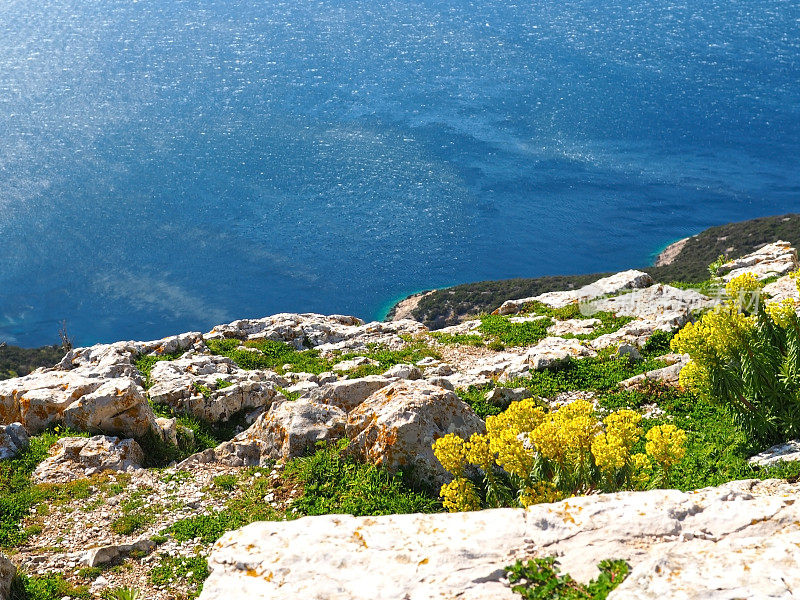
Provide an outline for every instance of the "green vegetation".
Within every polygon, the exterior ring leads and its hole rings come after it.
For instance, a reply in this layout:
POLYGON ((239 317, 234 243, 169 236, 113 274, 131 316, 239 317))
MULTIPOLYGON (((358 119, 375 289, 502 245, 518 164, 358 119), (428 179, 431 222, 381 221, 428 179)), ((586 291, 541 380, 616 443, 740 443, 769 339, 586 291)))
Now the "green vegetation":
POLYGON ((291 365, 291 370, 298 372, 320 373, 331 369, 331 364, 327 359, 322 358, 317 350, 298 350, 284 342, 269 340, 243 342, 235 339, 207 340, 207 345, 212 353, 229 357, 241 368, 249 370, 258 369, 272 369, 280 373, 284 372, 284 365, 291 365), (241 349, 242 344, 246 349, 241 349))
POLYGON ((200 556, 194 557, 176 557, 161 553, 159 563, 150 571, 150 581, 155 585, 161 587, 168 587, 176 581, 180 581, 189 588, 188 598, 196 598, 202 592, 203 584, 210 574, 206 559, 200 556))
POLYGON ((481 324, 478 329, 482 334, 492 337, 498 342, 505 346, 529 346, 534 345, 547 336, 547 328, 553 324, 552 320, 546 317, 535 321, 513 322, 507 317, 498 315, 482 315, 481 324))
POLYGON ((450 334, 434 332, 430 334, 433 339, 443 344, 457 344, 471 346, 484 346, 485 342, 484 338, 482 336, 475 334, 450 334))
POLYGON ((10 600, 61 600, 66 597, 76 599, 87 599, 92 597, 87 588, 83 586, 75 587, 61 575, 56 574, 39 576, 20 574, 12 581, 10 600))
POLYGON ((531 560, 524 563, 519 561, 505 569, 514 592, 521 595, 525 600, 604 600, 612 590, 619 586, 629 574, 630 568, 624 560, 604 560, 598 566, 600 573, 598 578, 585 585, 577 582, 567 574, 561 575, 556 557, 546 557, 531 560))
POLYGON ((146 527, 154 522, 159 511, 164 510, 161 505, 147 501, 147 497, 153 492, 152 488, 146 487, 142 487, 138 489, 121 505, 122 515, 111 522, 111 530, 122 535, 128 535, 146 527))
POLYGON ((347 441, 343 441, 334 446, 323 447, 310 457, 296 459, 287 465, 285 475, 297 481, 302 486, 303 494, 291 504, 302 515, 317 515, 343 513, 359 516, 432 512, 438 510, 438 503, 423 492, 415 489, 410 482, 413 477, 401 472, 392 474, 373 465, 361 463, 346 454, 347 441))
POLYGON ((47 346, 31 349, 8 345, 3 343, 0 347, 0 380, 23 376, 40 367, 52 367, 61 361, 67 351, 60 345, 47 346))
POLYGON ((126 587, 120 587, 112 589, 103 592, 102 597, 105 600, 140 600, 141 598, 140 591, 135 589, 126 587))
POLYGON ((705 398, 729 408, 740 428, 752 439, 766 445, 800 436, 800 323, 793 301, 765 305, 760 301, 751 316, 747 314, 747 308, 740 300, 741 294, 759 294, 762 285, 748 274, 731 281, 727 286, 728 302, 707 313, 696 323, 686 325, 670 343, 676 351, 689 354, 692 360, 681 372, 681 383, 696 390, 705 398))

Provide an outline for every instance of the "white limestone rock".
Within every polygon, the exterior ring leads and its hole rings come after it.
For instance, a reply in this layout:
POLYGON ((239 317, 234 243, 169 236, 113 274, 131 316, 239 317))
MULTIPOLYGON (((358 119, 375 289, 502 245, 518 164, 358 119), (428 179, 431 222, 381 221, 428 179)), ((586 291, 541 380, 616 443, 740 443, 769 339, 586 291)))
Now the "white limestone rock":
POLYGON ((81 431, 100 431, 107 434, 131 438, 144 437, 149 431, 158 432, 155 416, 147 401, 143 388, 131 379, 124 377, 109 380, 94 391, 83 395, 65 408, 61 416, 65 425, 81 431))
POLYGON ((618 296, 596 300, 590 303, 591 309, 597 311, 605 311, 613 313, 619 316, 628 316, 653 322, 654 328, 663 329, 670 329, 682 326, 690 320, 692 311, 705 309, 715 305, 718 301, 707 297, 693 290, 683 290, 667 285, 658 284, 618 296))
POLYGON ((639 387, 649 381, 656 382, 666 385, 675 386, 679 386, 679 376, 682 369, 690 360, 688 355, 682 355, 677 354, 664 356, 660 358, 670 363, 667 366, 640 374, 627 379, 619 383, 619 387, 626 389, 639 387))
POLYGON ((773 465, 779 462, 785 462, 800 461, 800 440, 792 440, 787 442, 775 445, 766 450, 751 457, 748 461, 751 465, 765 467, 773 465))
POLYGON ((450 477, 433 454, 432 445, 435 440, 449 433, 455 433, 465 438, 476 432, 481 433, 485 431, 485 424, 474 412, 451 391, 420 381, 400 380, 375 392, 347 416, 346 435, 351 441, 350 450, 357 456, 373 464, 395 470, 413 464, 415 475, 436 486, 448 481, 450 477))
POLYGON ((498 310, 498 314, 505 315, 520 312, 525 305, 535 301, 541 302, 555 308, 563 307, 576 302, 582 302, 610 294, 614 294, 631 289, 643 288, 653 284, 653 280, 649 274, 635 270, 627 270, 599 280, 576 290, 571 290, 547 293, 532 297, 505 301, 498 310))
POLYGON ((688 493, 672 490, 595 495, 521 509, 499 509, 468 513, 396 515, 358 518, 346 515, 308 517, 293 521, 256 523, 224 535, 215 545, 209 560, 211 575, 205 584, 200 600, 226 600, 235 596, 261 600, 321 598, 327 600, 426 600, 432 598, 457 598, 465 600, 511 600, 515 597, 505 580, 503 568, 518 559, 557 555, 563 570, 583 582, 597 576, 596 563, 611 557, 627 560, 633 568, 630 576, 608 599, 704 598, 726 600, 737 598, 795 598, 800 592, 800 570, 796 569, 800 534, 800 507, 796 501, 798 485, 773 481, 745 481, 688 493))
POLYGON ((778 275, 784 275, 798 268, 797 252, 788 241, 776 241, 761 248, 745 256, 727 263, 721 266, 718 273, 722 275, 724 281, 728 282, 745 273, 751 273, 760 279, 764 279, 778 275))
POLYGON ((195 464, 214 463, 237 467, 262 465, 271 460, 279 460, 286 461, 313 452, 317 443, 324 441, 336 441, 345 435, 346 413, 336 406, 318 403, 308 399, 299 399, 295 401, 285 401, 274 403, 268 412, 260 416, 252 426, 231 440, 216 447, 191 456, 180 464, 178 468, 189 468, 195 464))
POLYGON ((96 567, 109 564, 120 559, 127 558, 132 552, 136 552, 140 556, 148 554, 156 547, 156 543, 148 538, 142 538, 130 544, 115 544, 98 547, 86 550, 80 562, 89 567, 96 567))
POLYGON ((394 379, 392 378, 414 380, 422 378, 422 371, 417 367, 410 364, 397 364, 392 367, 382 374, 386 378, 394 379))
POLYGON ((769 297, 768 302, 780 302, 785 299, 789 299, 799 303, 800 295, 795 279, 787 275, 770 284, 768 284, 764 287, 764 291, 769 297))
POLYGON ((347 413, 354 409, 378 390, 389 385, 394 380, 380 375, 374 375, 361 378, 342 380, 321 386, 307 392, 303 397, 313 402, 335 406, 347 413))
POLYGON ((0 425, 0 460, 6 460, 14 457, 20 452, 26 449, 29 444, 29 437, 22 424, 17 422, 6 425, 0 425))
POLYGON ((548 336, 581 335, 585 335, 593 333, 596 327, 602 323, 599 319, 594 318, 590 319, 569 319, 561 321, 557 321, 547 329, 548 336))
POLYGON ((407 344, 400 335, 410 335, 415 336, 427 332, 427 328, 418 322, 408 319, 385 323, 379 322, 366 323, 355 317, 335 315, 281 313, 259 319, 244 319, 215 327, 206 335, 206 339, 231 338, 243 340, 261 340, 266 339, 286 342, 299 350, 311 347, 319 349, 323 354, 338 351, 366 352, 370 344, 384 345, 392 349, 399 349, 407 344))
POLYGON ((372 366, 376 366, 380 364, 378 361, 365 357, 361 356, 339 362, 333 365, 332 370, 334 371, 349 371, 361 366, 371 365, 372 366))
POLYGON ((0 600, 7 600, 11 598, 11 585, 17 573, 17 568, 10 560, 1 553, 0 554, 0 600))
POLYGON ((144 460, 143 450, 134 440, 105 436, 95 436, 90 438, 75 437, 59 439, 51 448, 49 452, 50 456, 37 466, 32 475, 34 481, 42 483, 60 483, 88 477, 94 474, 106 471, 119 471, 124 472, 140 468, 144 460))

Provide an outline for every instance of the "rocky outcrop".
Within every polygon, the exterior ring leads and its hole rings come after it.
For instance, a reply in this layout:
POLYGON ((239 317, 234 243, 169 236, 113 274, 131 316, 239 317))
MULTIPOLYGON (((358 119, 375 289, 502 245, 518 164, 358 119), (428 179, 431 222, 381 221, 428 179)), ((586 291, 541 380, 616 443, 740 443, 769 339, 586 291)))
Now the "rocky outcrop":
POLYGON ((66 425, 82 431, 101 431, 105 433, 134 437, 145 435, 149 430, 156 430, 155 417, 147 402, 143 388, 132 379, 125 376, 105 380, 70 371, 49 370, 35 373, 25 377, 0 382, 0 422, 20 422, 29 434, 37 434, 52 425, 62 422, 66 425))
POLYGON ((96 567, 110 564, 121 559, 127 558, 132 553, 137 553, 139 556, 148 554, 156 547, 156 543, 148 538, 144 538, 129 544, 115 544, 102 546, 88 550, 83 557, 81 562, 89 567, 96 567))
POLYGON ((8 425, 0 425, 0 460, 10 459, 14 457, 20 452, 27 448, 29 444, 29 437, 21 423, 12 423, 8 425))
POLYGON ((775 445, 751 457, 748 461, 751 465, 762 467, 770 466, 780 462, 800 461, 800 440, 790 440, 790 441, 775 445))
POLYGON ((788 299, 795 301, 800 301, 800 294, 798 290, 797 284, 794 278, 789 276, 784 276, 775 281, 765 286, 763 291, 769 296, 768 302, 779 302, 788 299))
POLYGON ((433 454, 432 445, 434 441, 448 433, 455 433, 467 439, 473 433, 485 431, 485 424, 473 411, 452 392, 423 381, 399 381, 377 391, 348 415, 346 433, 351 442, 350 450, 357 456, 369 462, 394 470, 414 466, 414 475, 434 486, 449 480, 449 476, 433 454))
POLYGON ((534 556, 557 555, 564 571, 585 582, 596 575, 596 563, 608 558, 626 559, 633 568, 626 581, 609 596, 609 600, 681 598, 792 598, 800 593, 800 573, 795 566, 800 558, 800 506, 795 501, 798 485, 775 481, 741 481, 690 493, 668 490, 590 496, 520 509, 500 509, 466 513, 426 515, 422 514, 359 518, 343 515, 308 517, 294 521, 255 523, 219 539, 210 557, 211 577, 206 581, 200 600, 225 600, 236 596, 255 600, 308 598, 351 599, 462 598, 472 600, 511 600, 516 597, 505 581, 503 567, 534 556))
POLYGON ((267 408, 279 395, 275 386, 287 383, 274 373, 267 371, 249 371, 238 368, 231 359, 221 356, 196 354, 184 356, 174 361, 162 361, 155 364, 150 377, 153 384, 149 391, 152 402, 167 404, 177 412, 184 412, 209 422, 226 421, 241 410, 267 408))
POLYGON ((284 401, 273 405, 269 412, 260 416, 253 425, 230 441, 190 457, 181 463, 181 468, 187 468, 194 464, 203 464, 212 463, 233 466, 253 466, 263 464, 270 460, 279 460, 286 461, 312 452, 319 442, 339 440, 344 436, 347 416, 344 411, 333 405, 320 403, 307 399, 299 399, 292 402, 284 401))
POLYGON ((369 344, 380 344, 392 348, 402 347, 406 343, 399 335, 418 335, 427 331, 426 327, 414 320, 402 320, 385 323, 381 322, 366 323, 355 317, 336 315, 282 313, 260 319, 244 319, 214 327, 210 333, 206 335, 206 339, 231 338, 243 340, 272 340, 285 342, 300 350, 313 347, 318 348, 323 352, 330 352, 334 350, 343 350, 355 352, 367 352, 369 344))
POLYGON ((619 385, 622 388, 633 388, 638 387, 648 382, 657 382, 665 385, 676 386, 679 384, 679 376, 682 369, 689 361, 688 355, 669 354, 660 359, 668 363, 665 367, 649 371, 622 381, 619 385))
POLYGON ((141 468, 144 461, 144 455, 140 445, 133 440, 106 436, 95 436, 90 438, 77 437, 61 438, 50 448, 50 456, 38 465, 32 476, 35 481, 42 483, 60 483, 84 478, 107 471, 125 472, 141 468))
POLYGON ((798 268, 797 252, 789 242, 778 241, 767 245, 756 251, 738 259, 726 263, 719 268, 718 273, 727 282, 744 273, 752 273, 760 279, 764 279, 778 275, 784 275, 798 268))
POLYGON ((615 294, 627 290, 641 288, 654 284, 652 278, 649 274, 635 270, 628 270, 600 279, 593 283, 576 290, 550 292, 536 296, 504 302, 498 310, 498 314, 505 315, 519 313, 527 303, 540 302, 555 308, 563 307, 576 302, 583 302, 611 294, 615 294))

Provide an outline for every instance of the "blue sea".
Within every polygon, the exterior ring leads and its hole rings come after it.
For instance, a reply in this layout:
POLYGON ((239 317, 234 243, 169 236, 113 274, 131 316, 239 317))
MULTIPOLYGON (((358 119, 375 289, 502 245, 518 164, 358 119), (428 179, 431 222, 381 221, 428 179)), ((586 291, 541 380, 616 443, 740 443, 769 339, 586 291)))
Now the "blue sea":
POLYGON ((187 330, 207 330, 216 323, 286 311, 317 311, 380 318, 393 301, 419 290, 478 280, 601 271, 648 265, 664 245, 715 224, 800 210, 800 4, 795 0, 420 0, 4 0, 0 6, 0 340, 28 346, 55 342, 62 318, 79 344, 126 339, 150 339, 187 330))

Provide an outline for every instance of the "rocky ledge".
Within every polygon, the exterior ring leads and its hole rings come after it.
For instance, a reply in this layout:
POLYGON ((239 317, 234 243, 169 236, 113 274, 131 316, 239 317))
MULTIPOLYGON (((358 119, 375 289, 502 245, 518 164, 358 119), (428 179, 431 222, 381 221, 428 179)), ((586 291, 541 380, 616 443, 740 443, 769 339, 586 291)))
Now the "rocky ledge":
POLYGON ((227 600, 238 596, 259 600, 323 599, 328 600, 425 600, 435 598, 498 600, 515 598, 505 579, 504 566, 530 557, 556 555, 566 571, 582 581, 597 576, 596 565, 608 556, 627 560, 633 569, 627 579, 607 597, 611 600, 637 600, 671 598, 699 598, 719 600, 750 598, 796 598, 800 591, 800 505, 795 503, 800 486, 775 480, 742 481, 689 493, 667 490, 582 497, 520 509, 499 509, 441 515, 399 515, 357 518, 344 515, 309 517, 286 523, 254 523, 219 540, 210 557, 211 573, 200 600, 227 600))

